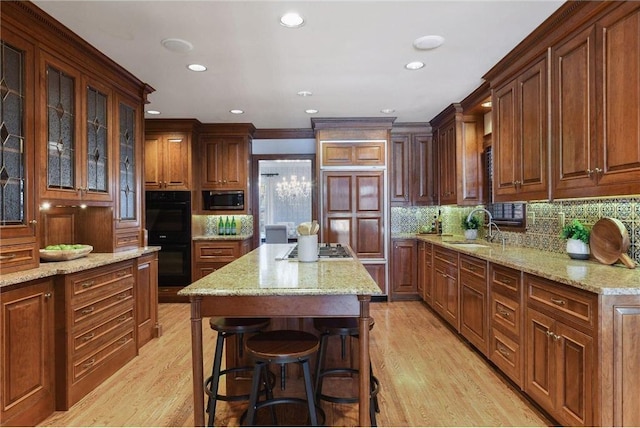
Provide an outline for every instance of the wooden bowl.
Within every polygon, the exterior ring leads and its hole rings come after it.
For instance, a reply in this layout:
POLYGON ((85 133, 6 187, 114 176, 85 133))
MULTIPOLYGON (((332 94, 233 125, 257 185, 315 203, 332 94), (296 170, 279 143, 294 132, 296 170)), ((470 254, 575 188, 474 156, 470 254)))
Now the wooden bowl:
POLYGON ((81 248, 69 250, 53 250, 39 249, 40 259, 44 261, 65 261, 72 260, 87 256, 93 249, 93 247, 89 245, 83 245, 81 248))

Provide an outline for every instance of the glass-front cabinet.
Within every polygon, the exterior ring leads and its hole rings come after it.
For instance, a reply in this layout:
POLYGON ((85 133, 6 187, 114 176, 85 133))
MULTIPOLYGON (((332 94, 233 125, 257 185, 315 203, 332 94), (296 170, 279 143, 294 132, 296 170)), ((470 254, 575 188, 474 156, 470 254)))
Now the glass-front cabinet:
POLYGON ((41 177, 41 196, 46 199, 57 200, 112 201, 112 193, 110 188, 111 166, 108 140, 110 140, 112 108, 112 92, 103 84, 80 74, 75 69, 56 59, 43 54, 42 67, 45 77, 44 97, 46 101, 46 158, 44 164, 47 173, 41 177))
POLYGON ((36 237, 37 229, 33 180, 35 164, 35 143, 33 122, 34 112, 34 94, 32 90, 34 80, 33 71, 34 46, 3 27, 0 42, 0 242, 0 271, 5 273, 37 266, 38 262, 36 237))

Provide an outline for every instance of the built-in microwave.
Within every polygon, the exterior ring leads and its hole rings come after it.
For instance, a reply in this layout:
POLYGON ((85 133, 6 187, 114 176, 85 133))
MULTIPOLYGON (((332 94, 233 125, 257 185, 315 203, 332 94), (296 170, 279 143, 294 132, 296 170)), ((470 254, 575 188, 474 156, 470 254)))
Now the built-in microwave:
POLYGON ((244 197, 244 191, 202 191, 203 205, 203 210, 209 210, 213 211, 220 210, 244 210, 245 206, 244 197))

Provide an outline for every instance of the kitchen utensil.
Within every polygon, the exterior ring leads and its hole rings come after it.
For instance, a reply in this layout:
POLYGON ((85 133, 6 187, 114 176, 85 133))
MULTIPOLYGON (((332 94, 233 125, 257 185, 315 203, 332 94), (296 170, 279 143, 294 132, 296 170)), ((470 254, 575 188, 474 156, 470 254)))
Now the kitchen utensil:
POLYGON ((312 227, 311 234, 317 234, 319 230, 319 225, 317 221, 315 219, 312 223, 312 227))
POLYGON ((626 266, 631 269, 635 268, 635 263, 626 253, 630 245, 630 241, 627 230, 619 220, 613 218, 605 217, 597 221, 592 228, 590 236, 590 244, 592 253, 597 260, 604 264, 613 264, 619 260, 626 266))

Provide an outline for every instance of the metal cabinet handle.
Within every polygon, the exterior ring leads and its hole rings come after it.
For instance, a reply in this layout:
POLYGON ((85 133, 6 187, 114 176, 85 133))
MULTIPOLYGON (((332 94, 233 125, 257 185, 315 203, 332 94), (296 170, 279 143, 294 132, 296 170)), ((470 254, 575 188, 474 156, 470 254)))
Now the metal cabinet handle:
POLYGON ((35 220, 31 220, 30 219, 29 224, 34 225, 35 225, 39 222, 38 221, 34 219, 35 220))
POLYGON ((118 301, 119 300, 123 300, 127 298, 128 297, 128 293, 125 292, 120 294, 117 296, 118 301))
POLYGON ((95 363, 95 358, 92 358, 92 359, 85 363, 82 367, 85 369, 86 369, 94 365, 95 363))
POLYGON ((551 301, 551 302, 559 306, 564 306, 566 305, 566 301, 562 299, 554 298, 552 296, 551 301))
POLYGON ((501 354, 507 357, 510 357, 511 354, 510 353, 507 349, 502 346, 503 345, 498 344, 497 349, 501 354))
POLYGON ((50 292, 48 292, 44 294, 44 298, 47 299, 51 298, 52 297, 52 293, 50 292))
POLYGON ((8 254, 6 255, 0 256, 0 260, 9 260, 14 258, 18 256, 15 254, 8 254))
POLYGON ((123 322, 127 320, 128 318, 128 316, 127 315, 123 315, 116 320, 119 322, 123 322))
POLYGON ((94 338, 95 337, 95 333, 92 333, 85 335, 82 339, 83 342, 86 342, 94 338))
POLYGON ((94 311, 94 307, 92 306, 88 308, 81 311, 81 314, 86 315, 92 313, 94 311))
POLYGON ((123 277, 127 275, 129 273, 126 270, 125 271, 121 271, 116 273, 116 276, 119 277, 123 277))
POLYGON ((587 169, 586 172, 587 176, 590 178, 591 178, 594 172, 595 171, 591 169, 587 169))
POLYGON ((506 311, 502 310, 498 310, 499 313, 503 318, 508 319, 510 317, 510 313, 506 311))
POLYGON ((596 167, 594 170, 595 173, 599 175, 602 175, 603 171, 603 169, 599 168, 596 167))
POLYGON ((126 337, 121 339, 117 342, 118 344, 119 345, 123 345, 127 342, 127 338, 126 337))
POLYGON ((88 281, 81 284, 82 288, 88 288, 92 287, 95 283, 95 281, 91 280, 93 281, 88 281))

